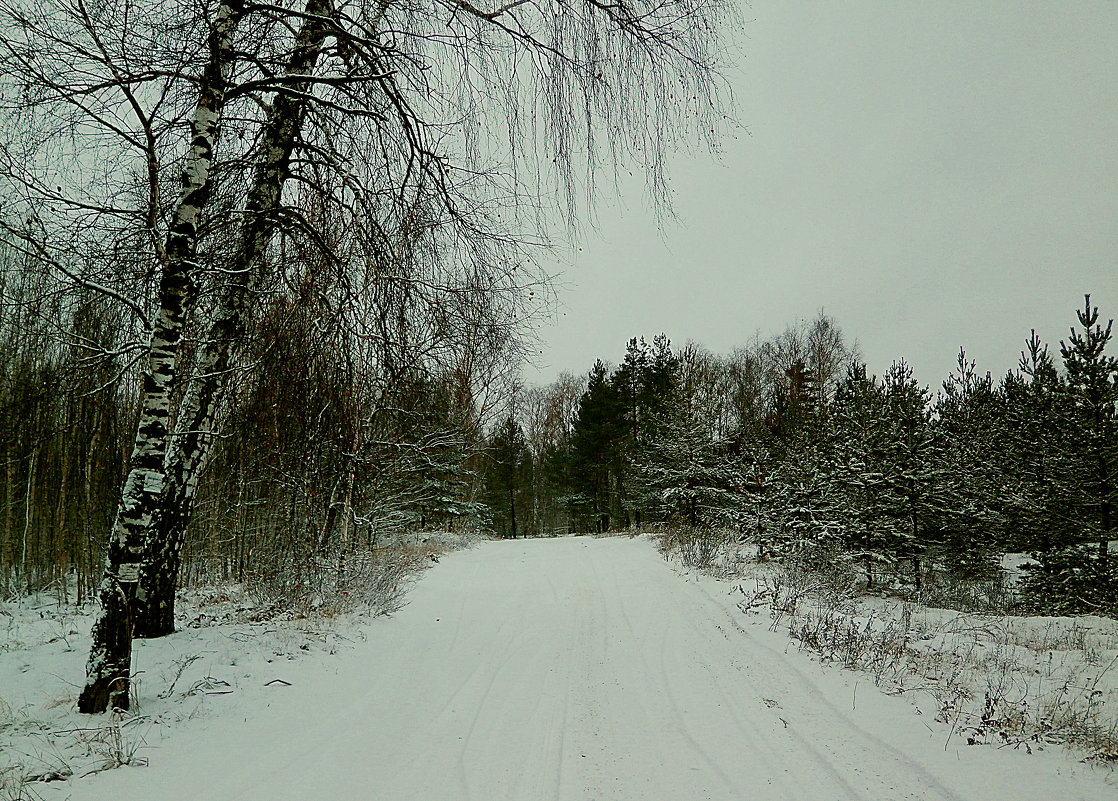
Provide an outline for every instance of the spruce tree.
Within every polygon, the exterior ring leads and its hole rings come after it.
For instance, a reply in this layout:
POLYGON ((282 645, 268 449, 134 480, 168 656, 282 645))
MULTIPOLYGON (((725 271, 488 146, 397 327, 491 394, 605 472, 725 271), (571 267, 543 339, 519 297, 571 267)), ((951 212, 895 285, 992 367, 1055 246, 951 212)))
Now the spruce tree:
POLYGON ((1115 509, 1118 502, 1118 391, 1118 358, 1106 355, 1105 350, 1112 336, 1113 319, 1104 326, 1099 321, 1098 307, 1091 307, 1089 293, 1085 298, 1084 308, 1076 313, 1082 331, 1071 329, 1068 341, 1060 345, 1071 402, 1069 408, 1075 432, 1072 445, 1076 460, 1077 505, 1083 516, 1084 538, 1097 540, 1100 559, 1107 560, 1108 544, 1115 531, 1115 509))
POLYGON ((741 467, 741 479, 740 494, 732 513, 733 521, 745 537, 756 544, 758 561, 764 562, 776 553, 782 540, 781 515, 784 500, 781 491, 782 484, 779 475, 773 475, 781 467, 767 440, 757 437, 745 441, 744 445, 740 442, 731 442, 731 448, 739 453, 738 460, 741 467))
POLYGON ((1025 608, 1050 614, 1086 612, 1113 614, 1118 610, 1118 581, 1106 548, 1113 533, 1115 446, 1114 420, 1116 361, 1104 354, 1111 335, 1111 324, 1102 327, 1087 295, 1084 309, 1076 314, 1083 331, 1072 329, 1069 341, 1060 343, 1065 375, 1060 376, 1048 351, 1033 333, 1023 354, 1019 379, 1006 379, 1007 417, 1017 438, 1015 468, 1024 491, 1021 519, 1031 528, 1031 551, 1038 561, 1019 587, 1025 608))
POLYGON ((973 361, 968 360, 964 350, 960 349, 957 369, 945 382, 936 403, 933 426, 939 437, 943 490, 950 502, 941 508, 940 547, 948 568, 962 578, 988 579, 996 575, 998 549, 1003 549, 1006 529, 1001 500, 1009 489, 1000 457, 1000 437, 1004 426, 1005 404, 1002 396, 994 387, 991 374, 978 375, 973 361))
POLYGON ((682 525, 712 527, 735 522, 742 502, 746 479, 729 452, 728 443, 713 436, 708 425, 687 407, 679 406, 659 421, 655 438, 650 443, 639 469, 644 482, 655 492, 667 517, 682 525))
POLYGON ((647 483, 647 472, 638 468, 650 459, 650 451, 665 433, 664 426, 667 421, 673 420, 681 402, 679 358, 671 351, 670 342, 664 333, 655 337, 650 347, 643 338, 630 340, 625 358, 610 380, 616 391, 620 406, 621 428, 620 449, 615 470, 618 505, 627 522, 638 525, 650 516, 662 519, 659 490, 647 483))
POLYGON ((916 591, 922 588, 922 561, 929 545, 934 542, 944 511, 950 503, 943 493, 944 486, 939 437, 931 424, 930 398, 928 390, 917 382, 909 365, 902 359, 894 363, 885 374, 884 383, 886 402, 887 442, 883 465, 886 478, 888 514, 896 520, 897 535, 889 547, 898 555, 903 555, 910 559, 916 591))
POLYGON ((614 391, 617 404, 618 422, 618 432, 617 453, 613 469, 614 487, 616 491, 612 500, 614 513, 624 517, 626 523, 640 524, 643 504, 634 485, 633 466, 648 434, 649 418, 651 413, 646 392, 646 383, 650 368, 648 346, 643 337, 629 340, 623 361, 610 378, 610 384, 614 391))
POLYGON ((778 526, 768 546, 791 554, 808 554, 816 558, 824 558, 842 545, 848 511, 844 506, 843 495, 837 488, 832 444, 819 431, 810 436, 802 436, 781 450, 781 458, 774 472, 771 492, 778 526))
POLYGON ((610 381, 605 364, 599 359, 589 374, 587 389, 580 400, 577 416, 572 431, 568 472, 571 492, 566 496, 573 516, 584 518, 589 516, 592 528, 600 533, 610 530, 613 522, 611 515, 614 497, 614 479, 621 457, 621 443, 625 428, 616 388, 610 381))
POLYGON ((868 375, 866 364, 854 362, 850 367, 847 376, 837 387, 832 413, 834 448, 836 506, 840 511, 844 545, 863 566, 869 587, 874 585, 875 574, 897 559, 897 543, 904 537, 904 525, 890 511, 890 487, 886 454, 889 446, 887 401, 884 387, 876 377, 868 375))
POLYGON ((1076 516, 1072 507, 1068 479, 1072 473, 1070 461, 1071 417, 1066 411, 1070 396, 1046 346, 1033 330, 1025 343, 1017 372, 1006 375, 1001 388, 1005 409, 998 444, 998 456, 1005 485, 1000 508, 1009 536, 1007 546, 1033 553, 1041 564, 1045 564, 1052 553, 1078 541, 1076 516))
POLYGON ((524 523, 528 506, 523 500, 531 486, 530 476, 531 462, 527 445, 520 425, 510 413, 499 426, 489 442, 489 465, 485 475, 488 503, 493 512, 496 529, 505 536, 514 538, 526 534, 524 523))

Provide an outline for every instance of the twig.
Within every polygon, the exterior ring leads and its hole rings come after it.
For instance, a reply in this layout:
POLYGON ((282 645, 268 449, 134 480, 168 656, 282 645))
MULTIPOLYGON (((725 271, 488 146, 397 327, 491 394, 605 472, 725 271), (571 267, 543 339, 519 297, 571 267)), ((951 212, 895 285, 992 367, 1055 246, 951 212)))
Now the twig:
POLYGON ((163 699, 169 698, 172 694, 177 683, 187 668, 196 661, 202 658, 200 654, 194 654, 184 659, 180 662, 174 679, 166 691, 158 695, 158 698, 163 699))

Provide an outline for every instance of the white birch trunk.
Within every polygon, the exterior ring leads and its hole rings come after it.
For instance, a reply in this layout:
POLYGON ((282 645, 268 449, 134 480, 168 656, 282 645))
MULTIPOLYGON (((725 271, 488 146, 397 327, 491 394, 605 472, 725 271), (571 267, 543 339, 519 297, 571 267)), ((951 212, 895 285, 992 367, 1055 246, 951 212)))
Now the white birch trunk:
POLYGON ((289 163, 311 101, 312 84, 296 77, 311 74, 322 53, 327 34, 327 18, 333 11, 332 0, 308 0, 304 19, 280 83, 292 91, 277 93, 263 123, 262 152, 247 199, 239 246, 231 266, 231 274, 195 368, 195 375, 182 400, 175 433, 165 461, 166 482, 157 522, 149 529, 143 571, 140 615, 136 621, 138 637, 159 637, 174 632, 174 599, 185 531, 193 511, 199 482, 211 454, 229 371, 236 364, 236 350, 244 334, 246 307, 254 285, 266 269, 267 251, 275 229, 284 184, 289 174, 289 163))
POLYGON ((200 84, 200 95, 191 123, 191 142, 181 177, 182 189, 166 239, 159 294, 160 313, 153 327, 141 395, 142 404, 129 469, 110 535, 104 575, 99 590, 101 609, 93 628, 93 643, 88 661, 86 683, 79 699, 79 711, 91 714, 128 706, 133 613, 147 533, 163 496, 171 394, 179 368, 179 346, 185 321, 192 305, 198 220, 211 194, 210 177, 225 97, 228 71, 233 60, 233 36, 244 12, 241 0, 223 0, 209 30, 209 59, 200 84))

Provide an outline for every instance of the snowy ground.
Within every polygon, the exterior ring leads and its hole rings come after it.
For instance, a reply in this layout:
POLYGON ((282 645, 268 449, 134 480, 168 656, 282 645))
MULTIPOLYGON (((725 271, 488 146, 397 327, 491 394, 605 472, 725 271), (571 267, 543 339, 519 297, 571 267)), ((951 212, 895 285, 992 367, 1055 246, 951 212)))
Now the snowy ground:
POLYGON ((181 731, 213 718, 270 702, 296 661, 319 665, 348 650, 363 636, 364 619, 345 615, 330 619, 246 622, 252 615, 234 588, 229 591, 194 595, 181 605, 180 631, 170 638, 134 642, 133 712, 121 717, 77 715, 75 703, 89 648, 93 609, 81 613, 40 596, 15 604, 0 604, 0 801, 20 799, 19 786, 27 798, 56 797, 49 790, 56 781, 62 798, 87 791, 77 779, 123 764, 138 766, 162 763, 161 751, 181 731))
MULTIPOLYGON (((840 567, 823 572, 801 572, 792 565, 735 562, 733 571, 744 612, 769 616, 771 630, 782 630, 819 659, 859 672, 889 694, 903 694, 933 719, 949 725, 949 738, 957 736, 972 745, 994 745, 1032 752, 1054 746, 1066 747, 1077 757, 1102 763, 1118 762, 1118 621, 1097 616, 1057 617, 993 615, 930 607, 889 597, 858 595, 850 592, 850 575, 840 567)), ((964 606, 969 587, 958 586, 936 594, 954 594, 964 606)))
POLYGON ((797 649, 766 615, 743 615, 734 583, 674 573, 646 538, 564 539, 491 542, 443 557, 412 589, 407 605, 393 616, 363 623, 343 618, 316 624, 221 624, 138 645, 139 714, 115 727, 71 712, 88 640, 86 618, 10 607, 0 623, 0 772, 50 764, 66 781, 39 781, 22 790, 28 799, 248 799, 367 798, 433 801, 691 799, 866 799, 896 801, 903 799, 1112 799, 1118 796, 1118 777, 1110 769, 1079 763, 1060 750, 972 747, 907 697, 881 693, 869 675, 822 664, 797 649), (130 761, 131 765, 78 778, 106 761, 130 761), (49 735, 64 728, 96 730, 49 735))

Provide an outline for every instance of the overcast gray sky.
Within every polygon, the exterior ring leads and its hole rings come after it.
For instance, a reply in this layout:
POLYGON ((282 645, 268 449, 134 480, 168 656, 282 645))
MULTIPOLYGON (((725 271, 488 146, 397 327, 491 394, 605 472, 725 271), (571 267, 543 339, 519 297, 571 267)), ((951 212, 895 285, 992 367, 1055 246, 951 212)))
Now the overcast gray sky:
POLYGON ((1031 327, 1057 349, 1088 291, 1104 317, 1118 317, 1118 2, 911 2, 907 0, 753 0, 731 73, 739 119, 748 131, 727 139, 721 160, 695 154, 674 159, 671 172, 679 221, 659 231, 638 183, 600 196, 598 232, 589 231, 572 257, 546 266, 561 273, 560 312, 541 326, 538 365, 524 373, 528 383, 547 383, 561 371, 585 372, 598 357, 617 362, 629 337, 666 332, 677 346, 694 339, 720 354, 824 310, 860 345, 871 371, 881 374, 896 357, 906 356, 922 382, 936 388, 954 365, 959 346, 996 376, 1012 368, 1031 327))

